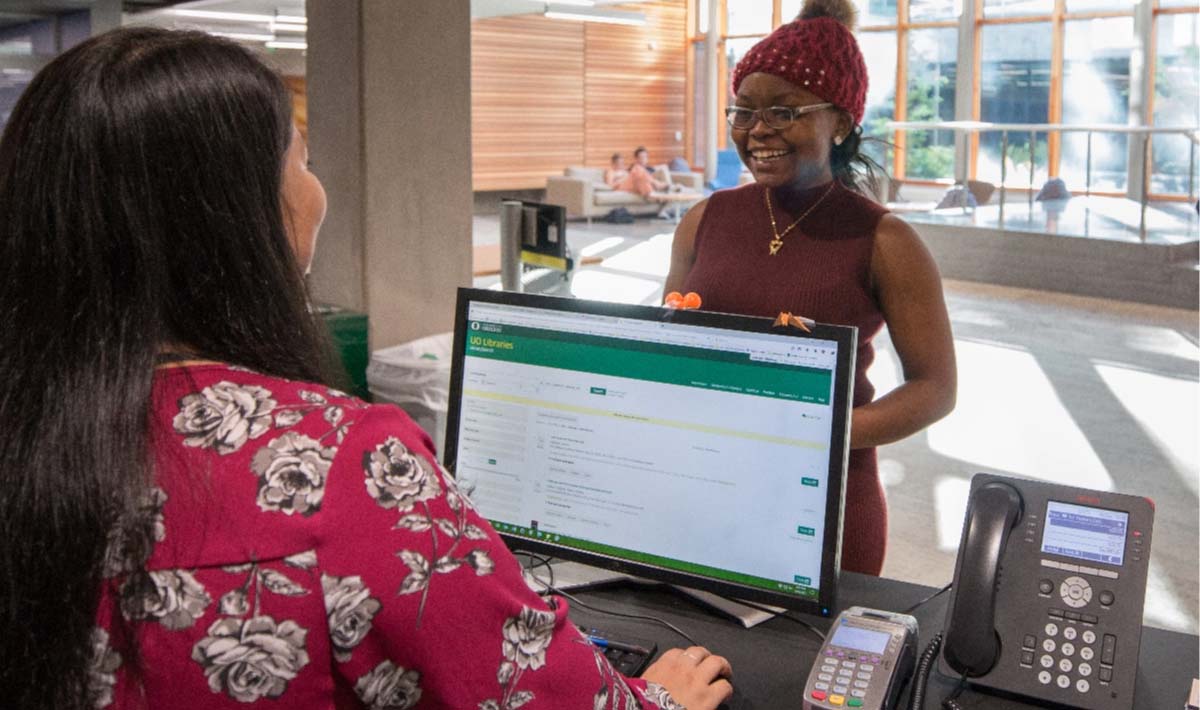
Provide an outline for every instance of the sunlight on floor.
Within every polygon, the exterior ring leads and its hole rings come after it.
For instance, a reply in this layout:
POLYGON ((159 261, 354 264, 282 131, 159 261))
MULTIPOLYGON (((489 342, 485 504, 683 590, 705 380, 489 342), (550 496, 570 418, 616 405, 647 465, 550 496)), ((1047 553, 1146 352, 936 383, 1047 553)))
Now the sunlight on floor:
POLYGON ((937 544, 939 549, 945 551, 956 550, 959 544, 965 517, 970 488, 970 480, 951 477, 942 477, 934 484, 934 501, 937 530, 937 544))
POLYGON ((661 285, 661 280, 668 274, 672 236, 669 232, 655 236, 644 242, 635 245, 614 256, 606 258, 600 269, 613 269, 628 273, 641 274, 655 277, 661 285))
POLYGON ((1130 325, 1126 325, 1121 328, 1126 334, 1125 342, 1130 348, 1144 352, 1195 361, 1200 361, 1200 349, 1184 335, 1173 329, 1157 327, 1130 325))
POLYGON ((1144 623, 1162 628, 1173 629, 1185 629, 1194 624, 1194 617, 1190 616, 1176 594, 1171 591, 1172 583, 1163 572, 1160 565, 1151 558, 1144 609, 1144 623))
POLYGON ((1113 490, 1113 480, 1032 355, 1023 350, 986 343, 956 340, 959 374, 958 405, 950 416, 930 427, 928 437, 929 447, 937 453, 994 471, 1092 489, 1113 490))
POLYGON ((608 237, 586 246, 579 250, 580 255, 585 257, 600 254, 610 249, 623 245, 627 240, 620 237, 608 237))
POLYGON ((1190 381, 1132 369, 1111 364, 1097 363, 1095 369, 1115 396, 1141 428, 1171 463, 1182 482, 1195 494, 1200 493, 1196 431, 1200 425, 1197 397, 1199 388, 1195 380, 1190 381))
POLYGON ((624 303, 647 304, 658 301, 656 294, 661 290, 661 278, 657 277, 645 279, 606 272, 604 267, 578 271, 573 278, 571 288, 572 294, 579 298, 624 303))

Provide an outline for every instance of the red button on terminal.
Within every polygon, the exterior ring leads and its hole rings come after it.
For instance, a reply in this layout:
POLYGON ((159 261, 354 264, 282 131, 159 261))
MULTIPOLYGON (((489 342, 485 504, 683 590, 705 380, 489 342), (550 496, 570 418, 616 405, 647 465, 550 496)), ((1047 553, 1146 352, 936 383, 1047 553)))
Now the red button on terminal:
POLYGON ((827 696, 826 692, 822 691, 813 691, 811 694, 812 698, 816 700, 821 701, 826 700, 827 696))

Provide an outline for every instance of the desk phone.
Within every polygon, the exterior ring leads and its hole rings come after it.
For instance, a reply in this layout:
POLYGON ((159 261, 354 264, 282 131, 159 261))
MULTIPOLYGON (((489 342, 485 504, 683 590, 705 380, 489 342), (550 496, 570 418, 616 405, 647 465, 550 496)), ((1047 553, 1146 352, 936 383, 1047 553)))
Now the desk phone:
POLYGON ((847 708, 860 708, 864 710, 887 710, 894 707, 911 673, 915 662, 918 628, 917 619, 908 615, 852 606, 841 613, 832 626, 812 668, 804 692, 804 710, 843 710, 847 708))
POLYGON ((1133 707, 1154 514, 1153 504, 1146 498, 979 473, 973 479, 948 612, 940 671, 947 676, 964 675, 973 687, 1002 691, 1083 710, 1128 710, 1133 707))

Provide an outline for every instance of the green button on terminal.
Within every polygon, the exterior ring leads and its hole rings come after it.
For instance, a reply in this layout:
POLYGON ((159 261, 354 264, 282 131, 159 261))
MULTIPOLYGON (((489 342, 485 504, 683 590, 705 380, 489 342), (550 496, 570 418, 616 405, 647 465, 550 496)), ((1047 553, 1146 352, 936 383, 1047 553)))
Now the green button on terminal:
POLYGON ((861 707, 863 704, 863 700, 859 698, 850 698, 847 702, 847 707, 861 707))

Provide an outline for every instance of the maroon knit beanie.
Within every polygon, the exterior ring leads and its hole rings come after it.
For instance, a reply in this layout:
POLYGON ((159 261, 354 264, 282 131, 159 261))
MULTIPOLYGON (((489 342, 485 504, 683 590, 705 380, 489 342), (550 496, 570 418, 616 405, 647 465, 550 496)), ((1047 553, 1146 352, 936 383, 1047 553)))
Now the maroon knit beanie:
POLYGON ((750 50, 737 65, 732 76, 732 88, 735 94, 746 76, 758 72, 774 75, 808 91, 850 113, 857 125, 863 120, 868 82, 865 62, 851 29, 855 12, 849 0, 807 0, 798 18, 780 27, 750 50))

